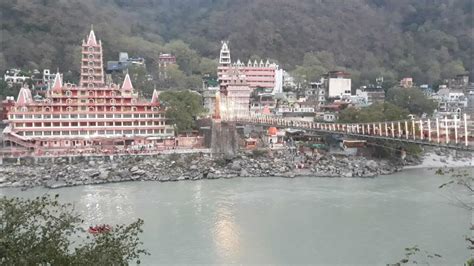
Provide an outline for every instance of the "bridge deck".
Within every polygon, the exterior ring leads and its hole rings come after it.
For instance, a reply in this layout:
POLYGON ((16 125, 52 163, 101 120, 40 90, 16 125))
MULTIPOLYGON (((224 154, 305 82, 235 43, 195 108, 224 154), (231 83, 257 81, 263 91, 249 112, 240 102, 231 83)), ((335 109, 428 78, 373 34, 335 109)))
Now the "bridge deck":
MULTIPOLYGON (((354 132, 354 126, 359 126, 362 124, 344 124, 341 128, 343 129, 327 129, 323 126, 316 127, 315 124, 328 126, 329 125, 333 126, 335 124, 307 122, 295 122, 279 119, 258 119, 248 117, 229 120, 226 121, 238 123, 239 124, 249 124, 259 126, 268 127, 291 128, 328 134, 337 134, 355 137, 358 138, 379 140, 403 142, 404 143, 410 143, 427 146, 431 146, 444 148, 474 152, 474 145, 471 143, 466 144, 463 136, 462 140, 455 144, 455 141, 451 140, 447 143, 444 141, 437 141, 438 138, 433 137, 430 142, 428 138, 418 137, 418 133, 414 135, 410 134, 411 129, 408 132, 409 137, 408 138, 404 135, 400 136, 391 132, 385 132, 384 135, 365 132, 364 134, 354 132)), ((378 125, 380 123, 369 123, 378 125)), ((390 124, 393 122, 383 122, 390 124)), ((471 130, 467 133, 469 134, 471 130)))

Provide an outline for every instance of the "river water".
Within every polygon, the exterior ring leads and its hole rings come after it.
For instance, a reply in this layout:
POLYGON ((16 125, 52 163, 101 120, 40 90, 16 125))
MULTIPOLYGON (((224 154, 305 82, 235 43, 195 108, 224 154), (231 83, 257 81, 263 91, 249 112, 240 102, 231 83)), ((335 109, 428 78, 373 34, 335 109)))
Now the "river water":
POLYGON ((270 263, 275 264, 352 265, 385 265, 403 259, 403 248, 417 245, 424 250, 443 255, 441 259, 429 260, 432 264, 461 265, 470 256, 463 236, 470 234, 471 212, 455 205, 454 195, 462 193, 456 189, 441 190, 437 187, 449 178, 435 175, 433 169, 411 169, 397 174, 369 179, 347 178, 242 178, 160 183, 156 182, 136 182, 65 188, 54 190, 39 188, 22 191, 15 189, 0 189, 0 195, 32 197, 46 193, 59 194, 62 201, 74 203, 76 208, 85 217, 86 225, 105 223, 129 223, 138 218, 145 219, 143 241, 151 255, 143 258, 141 263, 148 265, 163 263, 200 264, 227 264, 231 263, 256 264, 270 263))

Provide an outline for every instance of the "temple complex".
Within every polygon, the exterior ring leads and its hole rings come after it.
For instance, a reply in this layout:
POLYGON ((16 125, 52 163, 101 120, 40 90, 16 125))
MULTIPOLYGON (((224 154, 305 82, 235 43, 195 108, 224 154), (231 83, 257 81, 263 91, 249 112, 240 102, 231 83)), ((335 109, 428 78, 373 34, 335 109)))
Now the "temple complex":
POLYGON ((246 78, 248 84, 252 91, 259 87, 262 88, 271 88, 273 93, 281 93, 283 84, 283 71, 276 63, 270 63, 267 59, 264 63, 262 59, 260 62, 249 60, 247 64, 244 63, 239 60, 232 62, 231 59, 230 50, 228 46, 228 42, 223 41, 220 53, 218 71, 218 78, 220 85, 225 85, 231 82, 232 78, 232 73, 230 73, 232 68, 237 68, 246 78))
POLYGON ((165 111, 158 99, 158 93, 155 89, 151 101, 140 98, 130 79, 128 73, 121 84, 105 84, 104 79, 103 53, 101 40, 97 40, 92 28, 90 33, 82 43, 82 50, 80 80, 79 85, 63 82, 60 73, 56 74, 54 82, 43 99, 38 100, 33 98, 30 89, 26 87, 21 88, 17 100, 8 114, 7 126, 3 132, 4 140, 9 141, 15 148, 42 153, 47 153, 51 151, 67 151, 114 150, 131 146, 154 147, 166 147, 174 146, 174 128, 166 123, 165 111))

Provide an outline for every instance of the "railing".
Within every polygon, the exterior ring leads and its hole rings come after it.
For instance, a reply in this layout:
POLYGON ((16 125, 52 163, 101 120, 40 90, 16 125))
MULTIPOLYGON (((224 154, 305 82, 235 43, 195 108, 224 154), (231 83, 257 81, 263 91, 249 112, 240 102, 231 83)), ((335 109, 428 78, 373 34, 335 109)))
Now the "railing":
POLYGON ((456 119, 425 119, 413 120, 391 121, 367 123, 332 123, 301 121, 287 119, 271 115, 265 115, 253 113, 248 113, 245 115, 227 115, 222 117, 222 121, 228 121, 246 124, 254 124, 279 127, 288 127, 312 130, 316 131, 340 133, 347 135, 360 136, 384 139, 390 139, 415 143, 457 147, 462 146, 469 150, 474 149, 472 144, 473 140, 473 128, 472 121, 468 121, 465 113, 462 119, 454 118, 456 119))

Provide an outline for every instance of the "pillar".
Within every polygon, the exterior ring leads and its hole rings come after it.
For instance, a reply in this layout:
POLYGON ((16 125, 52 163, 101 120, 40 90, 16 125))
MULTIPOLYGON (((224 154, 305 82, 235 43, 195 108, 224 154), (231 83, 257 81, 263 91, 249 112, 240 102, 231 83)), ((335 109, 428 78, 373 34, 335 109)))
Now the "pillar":
POLYGON ((391 122, 391 128, 392 138, 395 138, 395 131, 394 124, 395 123, 391 122))
POLYGON ((459 143, 458 142, 458 136, 457 121, 457 116, 454 116, 454 123, 455 139, 455 144, 459 143))
POLYGON ((465 146, 468 146, 468 129, 467 120, 467 116, 466 114, 462 115, 464 116, 464 134, 465 142, 465 146))
POLYGON ((405 134, 407 140, 408 138, 408 134, 409 136, 408 132, 409 134, 408 125, 408 121, 405 120, 405 134))
POLYGON ((431 123, 430 119, 427 120, 428 126, 428 140, 430 143, 432 139, 431 136, 432 132, 431 134, 431 123))
POLYGON ((447 116, 445 116, 445 143, 448 144, 449 142, 449 136, 448 121, 447 116))
POLYGON ((388 127, 386 122, 384 123, 385 125, 385 136, 388 137, 388 127))
POLYGON ((402 133, 401 128, 401 124, 399 120, 398 123, 398 137, 401 138, 402 133))
POLYGON ((437 143, 440 143, 440 131, 439 122, 439 118, 436 118, 436 127, 437 139, 437 143))
POLYGON ((419 124, 420 122, 420 139, 423 140, 424 138, 423 126, 423 122, 420 118, 419 124))
POLYGON ((416 125, 414 120, 412 120, 412 129, 413 139, 416 140, 416 132, 415 127, 416 125))

